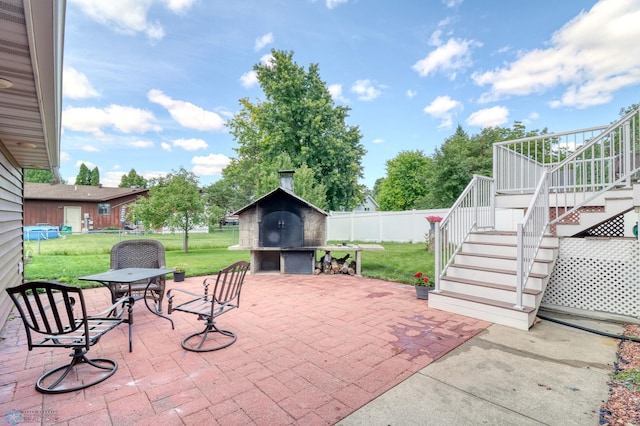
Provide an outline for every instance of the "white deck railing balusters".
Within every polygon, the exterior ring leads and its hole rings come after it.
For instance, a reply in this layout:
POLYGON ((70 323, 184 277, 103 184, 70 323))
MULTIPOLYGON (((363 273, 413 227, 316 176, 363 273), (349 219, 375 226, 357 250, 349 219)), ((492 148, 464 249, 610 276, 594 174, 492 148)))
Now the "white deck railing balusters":
POLYGON ((640 176, 640 108, 636 108, 614 124, 573 131, 543 135, 496 143, 493 147, 493 178, 475 175, 441 222, 436 225, 436 248, 435 259, 436 291, 440 291, 440 280, 471 232, 475 230, 495 229, 495 198, 497 193, 508 194, 534 193, 522 222, 517 229, 517 283, 515 307, 523 308, 522 295, 539 249, 550 226, 559 222, 606 191, 620 185, 631 186, 632 178, 640 176))

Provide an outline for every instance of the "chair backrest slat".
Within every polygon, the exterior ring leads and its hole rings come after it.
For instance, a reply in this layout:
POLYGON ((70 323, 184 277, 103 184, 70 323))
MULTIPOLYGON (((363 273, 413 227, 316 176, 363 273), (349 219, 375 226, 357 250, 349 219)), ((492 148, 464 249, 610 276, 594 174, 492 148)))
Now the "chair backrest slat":
MULTIPOLYGON (((80 328, 84 328, 83 335, 88 337, 89 333, 85 302, 80 288, 74 287, 51 281, 30 282, 11 288, 6 289, 12 300, 17 308, 25 326, 29 348, 41 346, 51 346, 50 337, 61 336, 76 332, 80 328), (34 343, 32 332, 43 335, 44 340, 39 343, 34 343), (76 300, 80 302, 76 307, 76 300)), ((85 337, 84 341, 77 341, 73 346, 85 347, 88 351, 90 344, 89 339, 85 337)))
POLYGON ((250 264, 245 261, 238 261, 220 270, 217 276, 215 285, 212 294, 212 296, 217 303, 222 304, 229 303, 235 300, 236 305, 239 305, 240 294, 244 278, 249 268, 250 264))

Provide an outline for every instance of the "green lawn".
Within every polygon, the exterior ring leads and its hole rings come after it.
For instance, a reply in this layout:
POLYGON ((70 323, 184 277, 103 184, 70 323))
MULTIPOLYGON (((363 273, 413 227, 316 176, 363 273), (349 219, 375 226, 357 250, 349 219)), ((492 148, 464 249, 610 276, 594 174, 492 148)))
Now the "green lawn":
MULTIPOLYGON (((111 247, 121 239, 152 238, 161 241, 165 247, 166 253, 167 267, 185 266, 187 276, 199 276, 213 274, 223 267, 238 260, 249 260, 249 250, 229 250, 228 247, 237 244, 237 227, 226 227, 222 230, 206 234, 190 234, 189 243, 189 252, 185 254, 182 250, 182 234, 150 234, 144 235, 122 234, 97 234, 69 235, 62 238, 39 241, 25 241, 25 253, 31 261, 25 265, 25 280, 56 280, 86 287, 93 283, 77 281, 78 277, 106 271, 109 267, 109 255, 111 247)), ((434 254, 426 252, 424 244, 395 243, 382 243, 385 251, 366 251, 362 253, 362 276, 412 284, 415 272, 420 271, 433 278, 434 266, 434 254)), ((350 252, 336 250, 331 252, 334 257, 341 257, 350 252)), ((351 252, 352 258, 356 254, 351 252)))

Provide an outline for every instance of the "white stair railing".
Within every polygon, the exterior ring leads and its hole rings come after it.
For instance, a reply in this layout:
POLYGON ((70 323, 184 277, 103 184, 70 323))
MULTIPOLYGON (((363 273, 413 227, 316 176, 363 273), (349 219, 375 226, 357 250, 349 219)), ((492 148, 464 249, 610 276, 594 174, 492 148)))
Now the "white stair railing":
POLYGON ((637 179, 640 171, 640 140, 639 135, 640 109, 635 109, 609 127, 589 143, 577 150, 561 162, 550 169, 550 183, 551 203, 556 212, 551 223, 556 223, 605 192, 615 187, 621 186, 630 187, 632 179, 637 179))
POLYGON ((514 307, 520 309, 524 309, 523 300, 523 292, 545 234, 549 225, 549 175, 545 170, 537 186, 522 222, 517 225, 517 229, 516 300, 514 307))
POLYGON ((501 193, 532 193, 537 186, 544 171, 548 170, 563 161, 568 155, 584 146, 603 132, 607 127, 607 125, 574 131, 540 135, 497 143, 493 144, 493 176, 496 180, 496 192, 501 193))
POLYGON ((467 240, 470 233, 475 230, 495 229, 495 194, 494 179, 479 175, 475 175, 441 222, 436 223, 435 233, 435 292, 440 291, 440 280, 446 273, 447 268, 454 260, 455 255, 460 249, 463 243, 467 240))
POLYGON ((522 223, 517 226, 517 278, 515 307, 522 308, 523 293, 538 252, 550 225, 559 221, 606 191, 620 185, 630 186, 633 178, 640 179, 640 108, 636 108, 612 125, 596 127, 575 131, 536 136, 494 144, 493 173, 495 179, 483 176, 475 175, 448 213, 436 227, 436 249, 435 258, 436 292, 440 291, 440 280, 471 232, 475 230, 495 228, 495 193, 534 193, 522 223), (549 219, 552 207, 555 211, 554 219, 549 219))
POLYGON ((548 227, 574 212, 603 193, 622 183, 630 187, 632 176, 640 171, 639 144, 639 108, 630 112, 617 122, 609 126, 597 136, 556 164, 548 171, 543 171, 522 223, 518 225, 517 248, 517 286, 515 307, 522 308, 522 295, 527 283, 534 262, 548 227), (550 197, 553 201, 554 219, 550 221, 550 197))

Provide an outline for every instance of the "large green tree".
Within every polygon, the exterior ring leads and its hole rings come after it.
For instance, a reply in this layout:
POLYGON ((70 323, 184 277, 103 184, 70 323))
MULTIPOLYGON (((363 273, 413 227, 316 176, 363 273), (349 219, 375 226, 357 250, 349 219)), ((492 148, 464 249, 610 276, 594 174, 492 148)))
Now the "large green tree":
POLYGON ((205 205, 199 189, 199 181, 197 176, 181 167, 178 171, 173 171, 165 177, 151 179, 148 198, 142 197, 132 206, 127 214, 128 219, 133 222, 141 220, 147 230, 165 226, 173 230, 179 230, 183 232, 183 252, 188 253, 189 231, 197 226, 208 222, 205 213, 205 205))
POLYGON ((55 176, 53 172, 49 170, 28 169, 24 169, 24 182, 43 183, 49 183, 55 180, 55 176))
POLYGON ((240 100, 241 109, 227 124, 230 132, 238 143, 237 156, 223 172, 224 179, 231 179, 244 195, 254 199, 273 189, 264 187, 273 177, 273 165, 278 163, 284 153, 290 158, 293 170, 305 165, 311 170, 316 187, 324 186, 327 207, 332 210, 355 207, 363 197, 363 188, 357 181, 363 176, 362 159, 366 151, 360 141, 361 135, 358 127, 345 124, 350 108, 335 105, 326 85, 320 78, 318 64, 311 64, 307 70, 293 62, 293 52, 272 50, 272 59, 267 63, 261 63, 253 66, 265 97, 263 101, 251 102, 247 97, 240 100))
POLYGON ((419 150, 412 151, 402 151, 394 158, 387 161, 386 166, 387 173, 386 178, 380 181, 377 193, 377 202, 382 210, 398 211, 412 209, 417 199, 425 195, 431 189, 426 185, 432 161, 432 160, 419 150))
POLYGON ((146 188, 148 183, 146 179, 138 174, 135 169, 132 168, 129 173, 122 176, 120 181, 119 187, 124 188, 146 188))
MULTIPOLYGON (((446 139, 433 156, 433 163, 427 184, 429 191, 419 202, 420 208, 446 208, 451 206, 462 192, 472 178, 474 173, 492 177, 493 155, 493 143, 538 135, 541 131, 535 130, 527 131, 525 126, 520 122, 515 122, 511 128, 493 127, 486 127, 478 134, 470 136, 459 125, 453 135, 446 139)), ((541 132, 546 133, 546 128, 541 132)))

